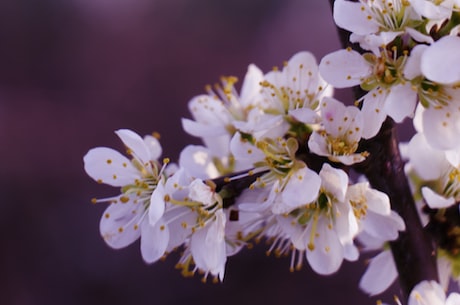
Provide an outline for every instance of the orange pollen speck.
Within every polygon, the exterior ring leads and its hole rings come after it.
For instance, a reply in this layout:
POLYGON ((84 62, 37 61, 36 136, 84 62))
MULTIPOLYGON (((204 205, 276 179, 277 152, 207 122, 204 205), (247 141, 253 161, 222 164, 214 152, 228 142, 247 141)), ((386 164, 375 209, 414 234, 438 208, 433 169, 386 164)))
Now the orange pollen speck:
POLYGON ((162 137, 161 136, 159 132, 154 132, 153 131, 152 136, 158 140, 162 137))

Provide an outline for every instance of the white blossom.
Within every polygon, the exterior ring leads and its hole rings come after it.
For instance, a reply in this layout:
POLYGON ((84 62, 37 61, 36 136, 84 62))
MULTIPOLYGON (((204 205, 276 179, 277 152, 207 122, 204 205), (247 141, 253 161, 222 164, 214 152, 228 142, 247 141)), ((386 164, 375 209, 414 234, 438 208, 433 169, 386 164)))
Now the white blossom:
POLYGON ((401 122, 404 118, 413 116, 415 109, 417 98, 417 93, 412 87, 410 83, 403 78, 403 68, 406 59, 404 55, 399 57, 386 51, 382 52, 379 56, 369 53, 362 55, 355 51, 350 49, 335 51, 327 55, 321 60, 319 68, 322 76, 335 87, 342 88, 359 85, 364 89, 370 91, 361 98, 363 103, 362 110, 364 122, 363 127, 362 136, 367 139, 373 137, 379 131, 380 127, 387 115, 391 117, 397 122, 401 122))
POLYGON ((332 92, 332 87, 327 84, 321 77, 318 72, 318 66, 315 57, 310 52, 299 52, 291 57, 291 59, 286 63, 281 71, 276 69, 266 74, 261 84, 261 92, 263 99, 261 103, 251 111, 246 122, 235 122, 235 127, 240 131, 251 134, 257 139, 265 137, 272 137, 283 136, 288 130, 293 121, 309 124, 316 123, 317 118, 316 111, 323 96, 329 96, 332 92))
POLYGON ((102 199, 94 199, 93 202, 110 202, 109 206, 104 213, 100 222, 100 233, 108 245, 114 248, 121 248, 125 247, 141 237, 141 252, 146 262, 153 262, 160 258, 167 248, 169 235, 168 229, 160 219, 165 211, 164 203, 152 199, 152 195, 163 178, 161 164, 156 160, 161 153, 161 147, 156 139, 149 136, 143 139, 131 130, 122 129, 115 132, 126 146, 128 153, 133 159, 128 159, 113 149, 102 147, 93 148, 84 156, 85 170, 93 179, 100 183, 104 183, 121 188, 121 195, 115 197, 102 199), (149 218, 156 219, 151 225, 149 218), (151 244, 152 239, 156 240, 156 244, 151 244))
POLYGON ((340 102, 332 98, 325 97, 321 103, 321 110, 322 126, 319 130, 315 130, 310 137, 308 142, 308 146, 311 152, 323 156, 327 156, 331 161, 338 162, 348 165, 364 161, 366 153, 355 153, 358 147, 358 144, 361 138, 363 127, 363 121, 362 114, 358 108, 354 106, 346 106, 340 102))
POLYGON ((352 33, 350 40, 352 42, 359 42, 362 48, 368 50, 372 50, 375 54, 379 54, 379 48, 388 44, 393 41, 396 37, 406 34, 417 41, 430 43, 434 40, 430 37, 414 29, 412 25, 422 20, 421 17, 407 1, 403 0, 379 0, 354 2, 345 0, 336 0, 334 3, 334 19, 337 26, 346 29, 352 33))

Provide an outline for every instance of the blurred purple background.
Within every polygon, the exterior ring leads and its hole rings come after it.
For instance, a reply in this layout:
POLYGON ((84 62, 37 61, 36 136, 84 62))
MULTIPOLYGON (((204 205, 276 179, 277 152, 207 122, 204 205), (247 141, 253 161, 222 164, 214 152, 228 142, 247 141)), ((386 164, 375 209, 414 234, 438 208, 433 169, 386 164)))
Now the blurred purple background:
MULTIPOLYGON (((180 118, 189 116, 186 104, 192 96, 203 93, 205 84, 217 82, 221 75, 243 76, 249 63, 255 63, 265 71, 287 59, 300 50, 310 50, 319 57, 340 47, 327 1, 285 0, 237 0, 229 1, 195 0, 44 0, 39 1, 3 0, 0 4, 0 224, 0 304, 13 305, 96 304, 100 305, 137 304, 343 304, 375 304, 356 288, 365 266, 364 261, 344 264, 338 274, 328 277, 316 276, 308 266, 296 273, 289 273, 289 260, 264 256, 266 246, 262 245, 229 259, 224 284, 202 284, 199 277, 184 279, 174 267, 179 255, 173 254, 165 261, 149 266, 142 261, 138 243, 119 251, 108 248, 99 236, 98 223, 105 206, 90 204, 90 198, 115 194, 118 190, 99 185, 84 174, 82 156, 91 148, 97 146, 122 148, 113 131, 120 128, 130 128, 141 134, 161 132, 164 155, 176 159, 181 148, 192 141, 199 143, 181 131, 180 118)), ((383 298, 390 300, 395 288, 383 298)))

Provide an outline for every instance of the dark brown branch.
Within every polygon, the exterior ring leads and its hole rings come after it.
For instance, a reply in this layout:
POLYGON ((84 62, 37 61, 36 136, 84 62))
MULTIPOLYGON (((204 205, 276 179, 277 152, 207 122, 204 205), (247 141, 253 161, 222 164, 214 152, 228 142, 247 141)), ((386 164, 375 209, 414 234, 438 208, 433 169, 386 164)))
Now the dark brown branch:
POLYGON ((217 192, 221 192, 224 196, 223 197, 223 202, 224 208, 228 208, 234 204, 236 199, 244 190, 249 188, 249 186, 255 182, 257 178, 261 176, 268 171, 263 171, 253 174, 249 174, 252 170, 248 170, 228 175, 219 177, 211 180, 214 184, 217 192), (234 179, 239 176, 242 176, 236 179, 234 179))

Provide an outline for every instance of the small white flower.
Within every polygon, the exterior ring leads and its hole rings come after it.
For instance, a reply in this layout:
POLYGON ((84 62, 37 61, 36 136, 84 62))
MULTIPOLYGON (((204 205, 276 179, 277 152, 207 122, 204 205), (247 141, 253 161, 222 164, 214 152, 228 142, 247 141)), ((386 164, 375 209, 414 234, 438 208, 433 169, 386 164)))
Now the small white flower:
POLYGON ((135 133, 127 129, 115 131, 127 148, 128 153, 133 159, 128 159, 113 149, 102 147, 92 149, 84 156, 85 170, 93 179, 100 183, 104 183, 114 186, 121 187, 121 195, 115 197, 103 199, 94 199, 93 202, 107 202, 111 203, 102 216, 100 223, 100 232, 106 243, 113 248, 120 248, 125 247, 141 237, 141 251, 145 262, 154 262, 162 256, 167 248, 170 233, 164 223, 160 221, 165 209, 164 202, 157 202, 152 196, 163 178, 162 172, 164 167, 156 160, 161 153, 161 147, 155 138, 148 136, 143 139, 135 133), (149 219, 154 219, 151 225, 149 219), (155 244, 151 243, 153 237, 155 244))
POLYGON ((327 55, 321 60, 319 68, 322 76, 335 87, 342 88, 358 85, 369 92, 362 97, 363 104, 362 111, 364 120, 362 137, 367 139, 372 137, 379 131, 380 127, 387 115, 391 117, 397 122, 401 122, 404 118, 413 116, 417 100, 417 92, 412 88, 411 84, 404 79, 403 74, 403 70, 406 59, 406 54, 398 57, 388 51, 383 51, 379 56, 369 53, 362 55, 351 49, 347 49, 334 52, 327 55))
POLYGON ((377 54, 380 47, 391 42, 398 36, 407 34, 417 41, 432 43, 432 38, 417 31, 410 26, 416 22, 421 20, 421 16, 417 14, 413 8, 407 1, 401 0, 383 0, 363 1, 355 2, 343 0, 336 0, 334 3, 334 18, 336 25, 353 33, 351 34, 350 41, 355 42, 359 42, 361 47, 367 50, 371 50, 377 54))
POLYGON ((388 196, 384 193, 371 188, 367 182, 363 182, 349 186, 347 192, 347 199, 352 207, 355 216, 358 221, 360 232, 364 231, 368 235, 382 242, 394 240, 398 237, 400 231, 405 230, 405 225, 403 219, 390 209, 390 202, 388 196))
POLYGON ((189 196, 192 200, 200 202, 205 206, 203 207, 209 207, 216 203, 217 201, 215 192, 210 186, 206 184, 200 179, 194 179, 189 186, 190 191, 189 192, 189 196))
MULTIPOLYGON (((276 217, 279 227, 282 231, 279 233, 285 239, 289 239, 297 251, 301 253, 305 253, 307 260, 314 271, 320 274, 330 274, 336 272, 340 266, 344 258, 346 258, 348 253, 356 252, 348 248, 351 244, 353 239, 358 232, 358 227, 357 222, 350 205, 345 200, 345 196, 348 182, 348 178, 344 171, 332 168, 329 164, 324 164, 322 169, 319 174, 321 181, 321 186, 315 200, 305 204, 288 214, 283 214, 276 217)), ((288 194, 285 194, 282 199, 290 198, 288 194)))
POLYGON ((332 89, 321 77, 318 72, 318 66, 315 57, 310 52, 299 52, 291 57, 281 71, 276 69, 266 74, 261 84, 261 93, 263 97, 263 101, 252 110, 246 122, 236 122, 235 127, 241 131, 253 135, 258 139, 265 137, 271 137, 284 136, 293 120, 306 124, 311 124, 316 122, 317 118, 315 111, 318 107, 322 97, 331 95, 332 89))
POLYGON ((363 161, 365 158, 365 154, 355 153, 358 147, 358 144, 361 138, 363 127, 363 119, 360 110, 354 106, 347 106, 332 98, 324 97, 321 103, 322 128, 313 132, 308 141, 308 146, 311 152, 323 156, 327 156, 331 161, 338 162, 349 165, 363 161))
POLYGON ((209 87, 208 94, 200 95, 193 98, 189 103, 189 109, 193 116, 194 120, 186 119, 182 119, 182 125, 185 131, 192 135, 202 138, 205 144, 210 150, 212 154, 220 158, 227 157, 229 140, 233 135, 236 130, 233 124, 238 121, 246 121, 250 110, 260 103, 262 98, 260 95, 260 83, 264 74, 254 65, 249 65, 242 87, 240 96, 236 91, 234 86, 237 81, 237 77, 222 77, 222 86, 216 85, 215 92, 209 87))

